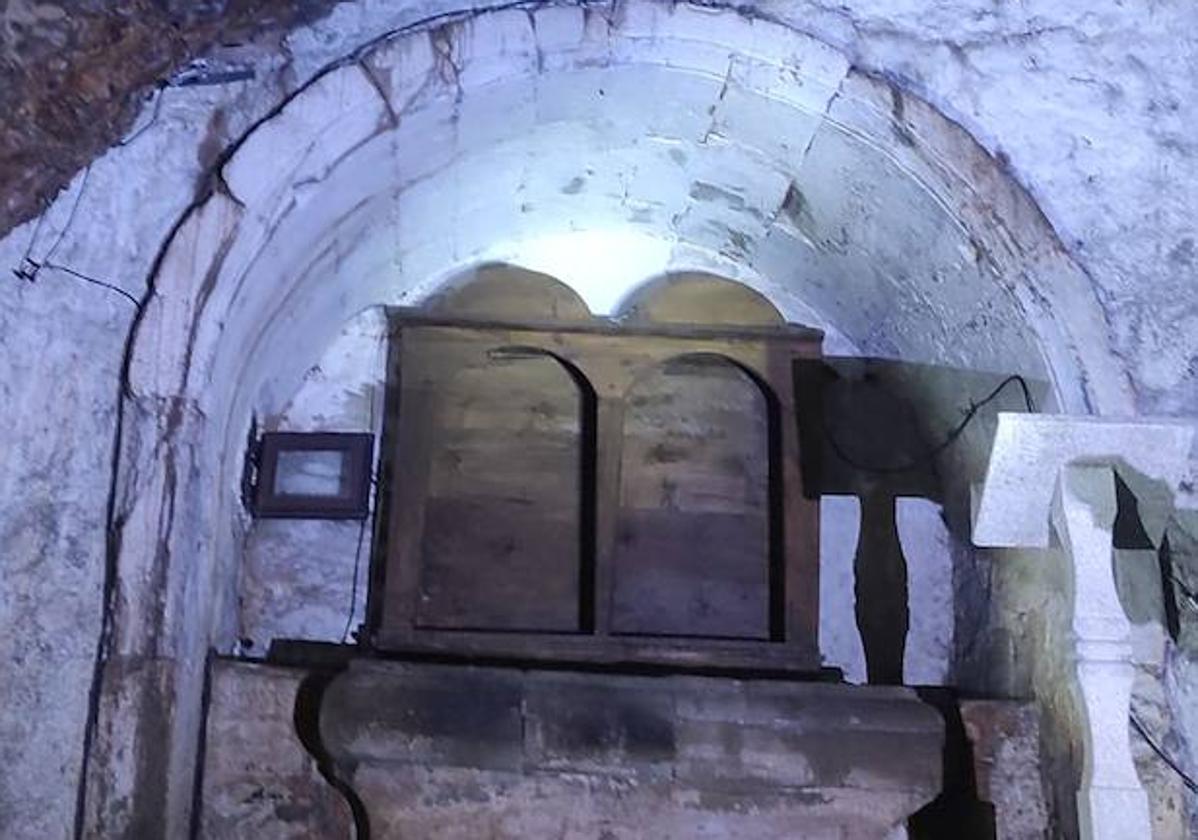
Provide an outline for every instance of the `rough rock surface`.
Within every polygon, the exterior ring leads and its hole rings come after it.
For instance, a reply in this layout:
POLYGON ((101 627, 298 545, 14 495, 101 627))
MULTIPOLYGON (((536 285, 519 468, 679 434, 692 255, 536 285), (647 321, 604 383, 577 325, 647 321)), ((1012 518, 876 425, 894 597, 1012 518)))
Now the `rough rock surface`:
POLYGON ((829 41, 843 46, 858 65, 882 73, 918 93, 962 124, 1028 188, 1075 258, 1084 266, 1108 318, 1111 339, 1127 366, 1127 376, 1143 411, 1190 415, 1198 411, 1198 305, 1195 295, 1198 262, 1194 191, 1182 187, 1198 179, 1198 146, 1187 127, 1198 123, 1198 103, 1193 96, 1197 47, 1191 35, 1194 9, 1184 2, 1132 7, 1117 0, 996 5, 982 0, 872 0, 835 4, 766 0, 757 7, 825 34, 829 41))
POLYGON ((1049 822, 1040 761, 1040 737, 1039 718, 1034 705, 1007 701, 963 700, 960 707, 961 718, 969 741, 979 799, 994 805, 997 840, 1046 840, 1049 822))
MULTIPOLYGON (((0 233, 39 213, 79 170, 129 131, 149 92, 165 83, 170 75, 188 61, 223 44, 236 44, 255 37, 279 36, 289 28, 325 14, 337 0, 204 0, 195 3, 184 0, 87 0, 83 2, 42 2, 38 0, 9 0, 0 9, 0 113, 5 113, 0 135, 0 233)), ((248 65, 238 62, 224 67, 219 59, 209 59, 210 75, 242 73, 248 65)), ((180 84, 199 76, 179 76, 180 84)))
POLYGON ((305 726, 315 727, 315 708, 309 708, 307 697, 323 678, 303 671, 216 659, 211 666, 211 698, 208 712, 198 837, 207 840, 302 840, 306 838, 336 838, 353 836, 351 811, 345 799, 328 783, 297 731, 296 720, 303 720, 305 726))

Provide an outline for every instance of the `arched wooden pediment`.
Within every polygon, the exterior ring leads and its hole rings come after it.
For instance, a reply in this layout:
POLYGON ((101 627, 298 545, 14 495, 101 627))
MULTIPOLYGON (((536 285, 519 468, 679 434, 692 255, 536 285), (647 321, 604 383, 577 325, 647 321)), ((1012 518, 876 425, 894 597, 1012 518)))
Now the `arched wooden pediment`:
POLYGON ((784 317, 766 297, 745 284, 716 275, 700 272, 674 272, 651 280, 628 296, 621 305, 618 313, 621 320, 631 324, 673 324, 743 326, 779 326, 785 323, 784 317))
POLYGON ((574 289, 550 275, 502 263, 489 263, 475 267, 453 279, 428 300, 426 311, 453 317, 544 322, 584 322, 592 320, 592 315, 587 305, 574 289))

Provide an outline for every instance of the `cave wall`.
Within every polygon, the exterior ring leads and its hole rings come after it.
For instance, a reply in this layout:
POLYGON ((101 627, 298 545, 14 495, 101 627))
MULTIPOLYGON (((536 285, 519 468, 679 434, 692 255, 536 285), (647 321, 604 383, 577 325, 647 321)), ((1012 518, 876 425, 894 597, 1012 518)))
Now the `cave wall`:
MULTIPOLYGON (((851 121, 863 100, 877 108, 865 117, 893 136, 885 154, 952 162, 972 191, 970 212, 996 220, 974 259, 1020 276, 1006 293, 1019 301, 973 296, 977 276, 906 277, 900 266, 911 236, 864 227, 865 236, 891 236, 888 267, 874 274, 868 254, 840 264, 837 278, 863 272, 876 285, 789 294, 802 278, 774 275, 788 253, 715 246, 703 227, 718 222, 721 239, 775 197, 793 212, 790 238, 837 243, 837 221, 855 210, 806 215, 788 196, 787 179, 759 181, 751 171, 733 169, 713 181, 711 160, 685 167, 679 213, 658 221, 681 240, 660 252, 658 237, 633 237, 648 264, 703 264, 759 284, 796 318, 820 315, 859 352, 908 356, 921 325, 946 317, 959 326, 933 342, 947 361, 965 362, 976 345, 1009 331, 992 358, 1042 371, 1042 359, 1020 355, 1027 320, 1037 324, 1044 354, 1080 357, 1085 375, 1058 384, 1070 409, 1193 416, 1198 409, 1198 306, 1193 289, 1193 195, 1179 185, 1193 181, 1198 158, 1182 127, 1193 122, 1198 104, 1187 96, 1187 12, 1181 5, 1141 9, 1067 2, 1033 10, 909 0, 903 3, 756 3, 755 13, 811 33, 834 48, 824 56, 839 83, 825 100, 838 122, 851 121), (982 145, 946 129, 920 97, 958 122, 982 145), (878 319, 897 288, 908 296, 900 317, 878 319), (1028 188, 1035 206, 995 179, 996 170, 1028 188), (1041 209, 1060 238, 1023 236, 1043 223, 1041 209)), ((164 580, 175 575, 197 587, 203 563, 184 551, 170 519, 125 540, 162 548, 131 583, 105 573, 120 554, 110 540, 110 513, 121 513, 136 482, 114 483, 113 468, 129 453, 113 449, 117 422, 154 427, 172 415, 166 397, 119 411, 127 339, 174 226, 219 180, 208 177, 214 160, 326 66, 372 38, 454 10, 453 2, 342 3, 327 18, 289 32, 270 25, 273 36, 239 41, 230 61, 252 64, 254 76, 211 85, 168 85, 146 101, 137 97, 195 50, 226 39, 217 24, 204 39, 174 41, 167 55, 153 49, 81 50, 121 69, 64 70, 65 95, 49 84, 47 43, 68 57, 77 41, 58 36, 52 4, 10 3, 3 13, 6 39, 20 15, 35 15, 47 34, 35 42, 5 40, 6 74, 24 68, 6 93, 28 103, 62 101, 74 111, 6 122, 4 165, 20 177, 0 179, 8 221, 25 220, 0 239, 0 265, 13 268, 0 285, 0 416, 10 433, 0 469, 0 535, 4 544, 0 676, 8 701, 0 715, 0 743, 12 772, 0 780, 0 830, 7 836, 65 837, 73 831, 85 729, 97 715, 93 687, 98 646, 129 641, 101 635, 103 614, 126 598, 136 611, 178 607, 187 586, 168 592, 164 580), (36 219, 28 215, 67 178, 71 184, 36 219), (121 143, 78 169, 124 133, 121 143)), ((975 636, 1005 635, 1011 652, 1052 639, 1052 565, 1027 557, 969 559, 984 585, 968 588, 983 614, 982 630, 957 636, 963 661, 976 654, 975 636)), ((145 674, 136 702, 148 701, 174 677, 174 633, 165 629, 138 640, 136 656, 114 666, 145 674)), ((771 125, 772 114, 723 95, 719 78, 695 95, 696 125, 710 101, 733 103, 713 131, 771 125)), ((1002 669, 981 655, 976 671, 995 675, 986 690, 1020 693, 1059 680, 1061 666, 1038 678, 1022 660, 1002 669)), ((150 812, 122 813, 131 778, 108 778, 97 794, 113 824, 138 825, 150 812)), ((719 41, 717 10, 682 8, 669 27, 719 41)), ((603 4, 585 15, 584 25, 606 30, 627 26, 628 8, 603 4)), ((106 738, 151 743, 171 730, 167 722, 146 717, 138 735, 115 728, 106 738)), ((566 258, 543 242, 507 248, 547 267, 566 258)), ((151 42, 162 20, 146 6, 143 22, 125 20, 130 33, 151 42)), ((883 204, 863 176, 844 191, 866 206, 883 204)), ((554 200, 570 202, 577 166, 562 165, 554 200)), ((528 57, 533 65, 563 31, 546 26, 528 57)), ((629 172, 600 189, 611 192, 651 184, 629 172)), ((659 41, 647 22, 638 47, 651 56, 659 41)), ((435 64, 440 84, 453 88, 455 63, 435 64)), ((199 621, 188 644, 202 651, 211 640, 199 621)), ((200 471, 198 450, 179 461, 180 474, 200 471)), ((468 13, 432 45, 469 28, 468 13)), ((163 339, 178 342, 188 327, 178 323, 163 339)), ((934 230, 955 242, 952 221, 934 230)), ((9 112, 24 115, 34 106, 16 103, 9 112)), ((125 447, 153 437, 125 436, 125 447)))
POLYGON ((327 14, 335 2, 296 2, 292 0, 192 2, 177 0, 58 2, 13 0, 0 9, 0 109, 6 116, 0 134, 0 232, 43 212, 80 169, 139 126, 134 124, 147 99, 154 100, 165 86, 191 84, 203 78, 255 78, 258 40, 276 52, 289 29, 327 14))

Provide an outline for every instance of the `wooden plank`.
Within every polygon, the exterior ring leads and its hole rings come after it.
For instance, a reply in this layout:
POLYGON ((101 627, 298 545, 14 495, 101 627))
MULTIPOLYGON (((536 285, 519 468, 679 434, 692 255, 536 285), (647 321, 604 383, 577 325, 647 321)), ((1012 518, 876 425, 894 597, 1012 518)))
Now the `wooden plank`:
POLYGON ((795 324, 743 325, 732 326, 696 324, 638 324, 597 317, 589 321, 525 321, 433 314, 426 310, 397 307, 388 310, 393 321, 408 327, 450 327, 477 330, 495 330, 546 333, 607 335, 621 339, 626 337, 718 339, 723 338, 792 342, 799 340, 814 343, 817 347, 824 337, 822 330, 795 324))
POLYGON ((606 395, 599 399, 597 408, 595 485, 594 494, 595 513, 594 524, 594 567, 592 573, 591 615, 589 623, 593 632, 603 637, 611 633, 613 578, 612 570, 615 560, 615 541, 619 502, 620 473, 622 457, 623 401, 606 395))
POLYGON ((507 499, 432 498, 428 501, 421 550, 421 569, 417 621, 423 627, 574 632, 579 629, 578 519, 549 518, 538 506, 507 499))
POLYGON ((553 357, 537 353, 496 355, 481 351, 477 339, 445 353, 424 353, 423 364, 434 381, 421 408, 434 416, 425 454, 430 463, 420 547, 420 578, 416 619, 419 626, 502 630, 577 631, 580 626, 580 568, 582 564, 582 493, 584 396, 566 368, 553 357))
POLYGON ((619 634, 769 639, 769 576, 766 525, 760 518, 716 513, 687 514, 668 510, 621 511, 618 541, 620 547, 613 570, 614 582, 612 632, 619 634))
POLYGON ((742 640, 653 637, 598 637, 573 634, 472 632, 473 631, 417 630, 403 638, 380 635, 379 642, 381 649, 400 655, 451 655, 516 659, 548 663, 588 662, 612 665, 629 664, 651 664, 694 669, 759 669, 792 673, 803 672, 839 678, 834 669, 821 669, 818 652, 811 654, 782 643, 742 640))
POLYGON ((411 334, 404 334, 405 353, 398 359, 399 379, 399 415, 396 419, 395 448, 392 453, 390 517, 387 544, 384 603, 381 608, 381 628, 388 637, 409 637, 415 622, 425 504, 430 464, 429 442, 434 417, 429 409, 430 389, 422 376, 417 342, 411 334))
POLYGON ((805 657, 819 657, 819 633, 820 523, 818 495, 810 499, 805 492, 801 467, 804 453, 801 448, 796 406, 799 401, 812 397, 797 391, 798 380, 793 376, 794 359, 819 356, 818 347, 804 345, 789 353, 774 352, 767 358, 767 367, 779 401, 779 455, 783 486, 783 507, 776 519, 777 538, 782 544, 782 567, 775 570, 782 583, 780 592, 775 585, 772 593, 782 601, 776 605, 782 613, 781 639, 805 657))
POLYGON ((369 569, 366 615, 364 632, 372 638, 386 622, 405 622, 407 618, 395 602, 398 589, 395 580, 399 573, 397 560, 400 535, 393 521, 399 511, 396 484, 402 465, 397 457, 400 420, 400 392, 402 385, 403 332, 392 326, 387 355, 383 421, 380 436, 378 483, 375 489, 375 510, 369 569))
POLYGON ((613 564, 613 633, 708 637, 769 638, 769 554, 770 550, 769 419, 765 395, 750 377, 726 359, 705 355, 672 359, 643 375, 627 394, 617 547, 613 564))

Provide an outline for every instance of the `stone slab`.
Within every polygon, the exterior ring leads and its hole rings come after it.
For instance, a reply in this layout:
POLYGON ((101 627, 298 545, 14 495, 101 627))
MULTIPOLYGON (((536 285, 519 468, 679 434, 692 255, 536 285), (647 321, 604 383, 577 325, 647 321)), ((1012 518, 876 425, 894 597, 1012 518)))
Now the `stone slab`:
POLYGON ((534 767, 602 772, 604 767, 667 766, 676 756, 676 730, 671 696, 665 692, 649 690, 618 678, 605 681, 567 681, 548 678, 525 684, 524 718, 526 726, 526 757, 534 767))
POLYGON ((1001 412, 983 485, 975 494, 973 540, 980 547, 1047 547, 1050 539, 1050 508, 1060 468, 1073 462, 1123 464, 1147 477, 1176 487, 1183 477, 1195 430, 1192 423, 1169 418, 1125 420, 1082 416, 1036 415, 1001 412))
POLYGON ((353 823, 348 803, 320 775, 316 761, 305 749, 295 728, 296 706, 302 682, 309 676, 306 671, 217 659, 212 666, 198 832, 200 840, 297 840, 314 837, 350 837, 353 823))
POLYGON ((524 764, 523 686, 517 674, 459 667, 369 664, 336 679, 326 692, 320 714, 322 738, 334 757, 341 760, 353 755, 353 760, 517 770, 524 764))
POLYGON ((383 837, 830 837, 881 838, 940 791, 944 722, 909 689, 683 676, 639 676, 358 660, 329 685, 321 712, 321 739, 368 812, 372 831, 383 837), (464 703, 480 712, 458 718, 450 713, 464 703))

